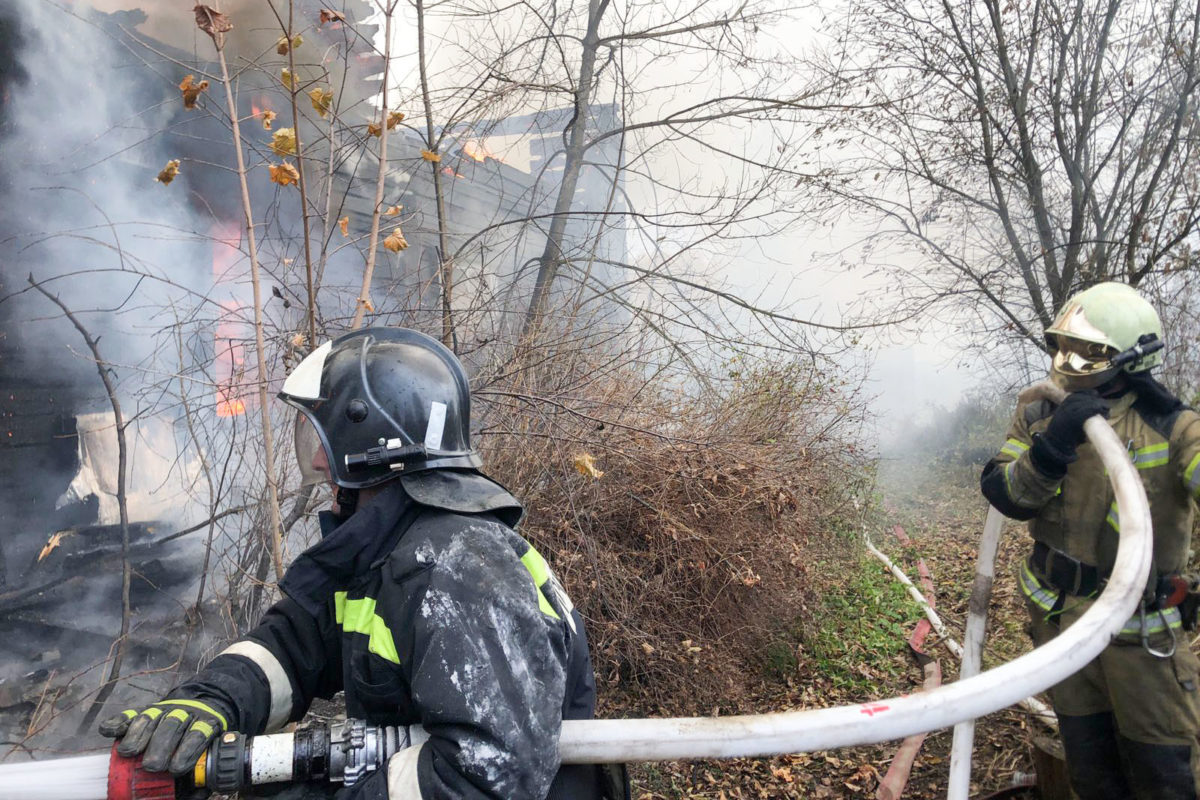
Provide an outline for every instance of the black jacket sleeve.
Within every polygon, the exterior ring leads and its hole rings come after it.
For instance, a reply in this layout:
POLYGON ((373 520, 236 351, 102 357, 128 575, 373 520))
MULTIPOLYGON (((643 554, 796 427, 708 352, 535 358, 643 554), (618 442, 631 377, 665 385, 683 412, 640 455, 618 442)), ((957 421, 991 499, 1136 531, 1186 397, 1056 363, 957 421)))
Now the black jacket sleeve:
POLYGON ((251 735, 272 731, 303 716, 314 697, 328 697, 340 689, 342 681, 340 636, 331 607, 315 617, 290 599, 284 598, 267 611, 261 623, 251 632, 215 657, 204 669, 170 693, 171 698, 214 698, 233 710, 232 728, 251 735))
POLYGON ((1004 444, 994 458, 985 466, 980 479, 981 492, 995 508, 1006 516, 1020 521, 1034 518, 1059 489, 1066 469, 1048 469, 1040 456, 1041 444, 1040 437, 1032 432, 1030 418, 1039 415, 1026 413, 1027 406, 1023 405, 1018 407, 1004 444))

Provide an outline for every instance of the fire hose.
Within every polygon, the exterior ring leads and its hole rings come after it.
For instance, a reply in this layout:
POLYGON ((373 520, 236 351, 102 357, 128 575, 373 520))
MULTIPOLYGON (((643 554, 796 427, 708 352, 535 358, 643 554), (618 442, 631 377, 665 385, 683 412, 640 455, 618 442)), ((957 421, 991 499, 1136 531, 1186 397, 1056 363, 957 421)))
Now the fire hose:
MULTIPOLYGON (((1082 668, 1104 649, 1137 608, 1151 564, 1152 546, 1150 512, 1144 489, 1125 448, 1108 424, 1093 418, 1084 429, 1105 466, 1112 483, 1122 523, 1115 566, 1102 593, 1083 616, 1053 640, 1012 661, 975 676, 927 692, 827 709, 725 717, 564 721, 558 746, 562 763, 606 763, 765 756, 805 752, 897 740, 914 733, 937 730, 1005 708, 1048 688, 1082 668)), ((303 732, 247 737, 235 733, 223 735, 189 777, 193 789, 215 790, 219 781, 245 781, 244 785, 282 781, 354 779, 382 766, 401 741, 416 743, 424 733, 413 727, 404 729, 370 728, 358 722, 329 727, 328 736, 303 732)), ((164 800, 182 795, 170 776, 152 775, 114 755, 108 770, 108 792, 69 795, 74 800, 164 800)), ((7 765, 0 765, 0 798, 17 797, 53 800, 67 795, 44 792, 14 794, 7 765)), ((43 772, 41 790, 54 774, 50 768, 43 772)), ((38 762, 37 766, 52 767, 53 762, 38 762)))

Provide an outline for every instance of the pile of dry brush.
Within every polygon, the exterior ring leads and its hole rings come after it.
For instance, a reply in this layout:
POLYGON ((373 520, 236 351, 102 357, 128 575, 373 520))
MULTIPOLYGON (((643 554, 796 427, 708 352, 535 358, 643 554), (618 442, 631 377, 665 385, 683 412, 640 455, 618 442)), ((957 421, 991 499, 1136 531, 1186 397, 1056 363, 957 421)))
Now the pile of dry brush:
POLYGON ((527 507, 522 533, 547 556, 587 621, 601 694, 623 713, 709 714, 736 711, 762 665, 762 652, 775 634, 804 617, 813 600, 806 571, 812 562, 810 546, 829 534, 863 480, 865 460, 854 438, 860 430, 861 407, 854 389, 807 365, 789 364, 736 371, 719 384, 686 390, 642 368, 553 359, 548 365, 477 390, 477 416, 485 422, 480 438, 489 472, 510 486, 527 507))

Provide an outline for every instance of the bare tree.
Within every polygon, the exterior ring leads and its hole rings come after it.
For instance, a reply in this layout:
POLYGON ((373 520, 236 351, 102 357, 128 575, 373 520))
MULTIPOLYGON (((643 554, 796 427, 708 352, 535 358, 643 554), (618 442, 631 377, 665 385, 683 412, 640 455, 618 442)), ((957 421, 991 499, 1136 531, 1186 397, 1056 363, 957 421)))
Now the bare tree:
POLYGON ((1194 114, 1198 86, 1197 55, 1200 4, 1178 0, 1169 2, 1056 0, 956 2, 949 0, 852 2, 822 67, 845 84, 845 93, 872 101, 859 112, 826 116, 816 131, 822 142, 815 151, 824 165, 810 209, 843 224, 867 211, 872 225, 847 225, 863 238, 853 257, 871 262, 896 279, 905 309, 936 303, 992 346, 1000 337, 1031 353, 1044 346, 1040 333, 1067 297, 1080 288, 1106 279, 1156 287, 1171 273, 1191 271, 1193 242, 1200 217, 1200 190, 1192 176, 1199 142, 1194 114))

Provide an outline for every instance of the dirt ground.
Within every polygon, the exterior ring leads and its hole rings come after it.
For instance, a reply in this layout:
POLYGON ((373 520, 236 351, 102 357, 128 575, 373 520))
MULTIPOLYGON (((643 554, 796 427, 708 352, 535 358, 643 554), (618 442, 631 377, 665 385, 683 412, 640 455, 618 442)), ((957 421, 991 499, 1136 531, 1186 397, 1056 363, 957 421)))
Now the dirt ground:
MULTIPOLYGON (((794 660, 786 661, 787 671, 767 669, 762 676, 748 677, 749 711, 796 710, 850 704, 917 691, 923 674, 907 651, 906 639, 922 614, 880 562, 865 553, 851 531, 813 559, 859 560, 850 570, 814 570, 832 578, 821 590, 824 604, 819 629, 798 625, 794 660)), ((937 610, 956 640, 961 641, 986 505, 977 492, 975 467, 945 469, 937 476, 914 476, 885 463, 881 469, 879 508, 864 522, 875 544, 917 581, 916 559, 924 558, 937 589, 937 610), (906 548, 892 534, 893 525, 902 525, 911 541, 906 548)), ((887 772, 899 742, 770 759, 640 765, 633 768, 634 796, 640 800, 687 798, 831 798, 874 797, 881 777, 887 772)), ((1032 735, 1046 732, 1021 709, 1008 709, 977 721, 971 797, 988 797, 1034 771, 1029 753, 1032 735)), ((997 578, 990 608, 985 670, 1029 650, 1024 608, 1014 578, 1016 564, 1029 548, 1024 526, 1009 523, 1004 531, 996 568, 997 578)), ((929 734, 916 760, 904 797, 929 798, 945 796, 952 736, 948 729, 929 734)), ((958 662, 931 632, 924 649, 941 663, 945 683, 956 679, 958 662)), ((1033 796, 1016 790, 1006 797, 1033 796)))

